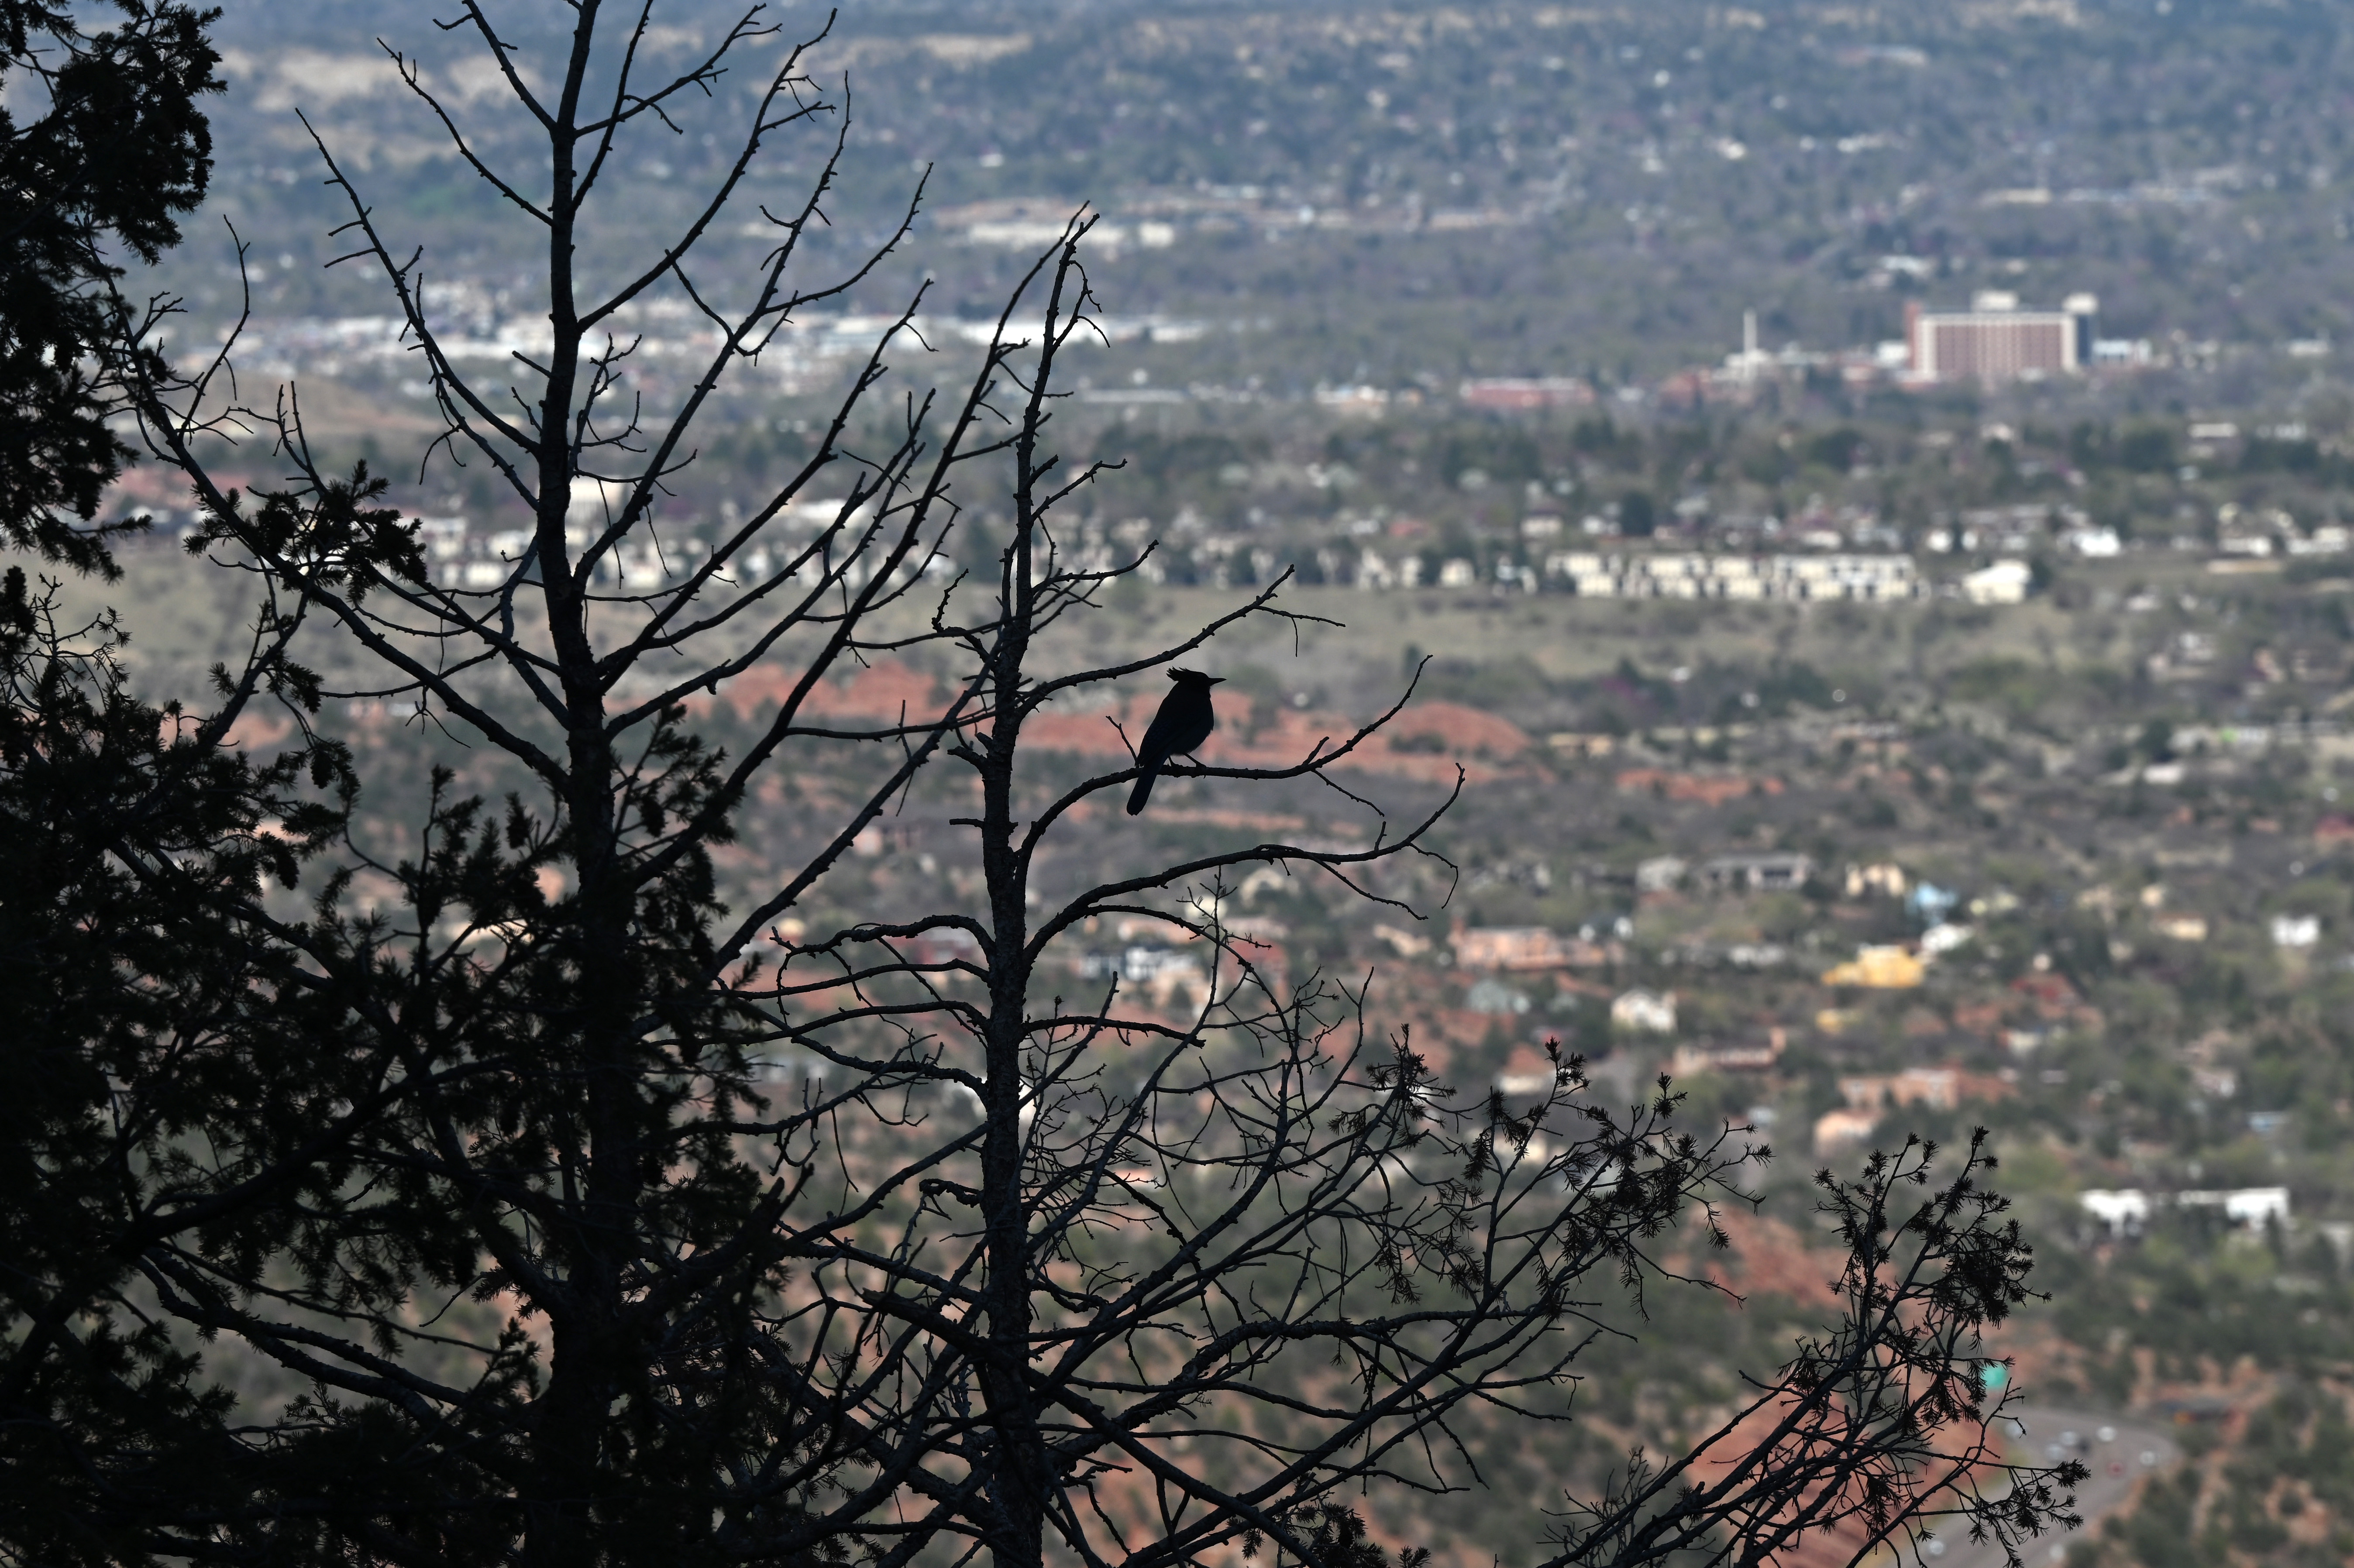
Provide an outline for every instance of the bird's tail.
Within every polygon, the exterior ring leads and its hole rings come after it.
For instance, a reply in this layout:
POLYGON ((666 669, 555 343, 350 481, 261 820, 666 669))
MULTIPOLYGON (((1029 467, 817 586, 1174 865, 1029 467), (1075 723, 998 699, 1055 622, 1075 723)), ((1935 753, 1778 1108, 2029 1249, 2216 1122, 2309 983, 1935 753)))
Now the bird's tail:
POLYGON ((1158 768, 1148 767, 1141 771, 1133 788, 1126 808, 1127 814, 1133 816, 1140 814, 1145 809, 1158 773, 1158 768))

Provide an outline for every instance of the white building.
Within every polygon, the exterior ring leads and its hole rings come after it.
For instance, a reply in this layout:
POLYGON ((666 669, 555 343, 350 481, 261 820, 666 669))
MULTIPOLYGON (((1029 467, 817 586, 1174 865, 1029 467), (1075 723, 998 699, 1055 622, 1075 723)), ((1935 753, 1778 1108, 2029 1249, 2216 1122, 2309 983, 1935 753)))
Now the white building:
POLYGON ((2137 1189, 2116 1190, 2087 1190, 2079 1194, 2079 1202, 2084 1209, 2104 1224, 2112 1233, 2126 1234, 2137 1233, 2146 1224, 2152 1209, 2148 1193, 2137 1189))
POLYGON ((1921 948, 1925 956, 1938 957, 1956 950, 1971 940, 1975 933, 1972 926, 1941 922, 1925 930, 1920 940, 1921 948))
POLYGON ((2139 1189, 2083 1191, 2079 1195, 2079 1205, 2115 1234, 2134 1234, 2143 1229, 2158 1204, 2170 1203, 2176 1208, 2220 1211, 2231 1225, 2258 1228, 2274 1222, 2285 1225, 2290 1218, 2289 1192, 2285 1186, 2228 1190, 2187 1191, 2170 1194, 2153 1194, 2139 1189))
POLYGON ((1674 992, 1661 994, 1638 989, 1621 994, 1611 1003, 1610 1017, 1614 1030, 1623 1033, 1670 1033, 1675 1030, 1677 1000, 1674 992))
POLYGON ((2289 1192, 2285 1186, 2232 1190, 2181 1192, 2173 1198, 2178 1207, 2221 1210, 2231 1224, 2260 1227, 2274 1220, 2285 1225, 2290 1217, 2289 1192))
POLYGON ((2025 601, 2031 580, 2031 570, 2027 563, 2015 559, 2005 559, 1967 574, 1960 580, 1963 596, 1974 604, 2017 604, 2025 601))
POLYGON ((1635 874, 1635 885, 1638 893, 1656 893, 1672 890, 1681 882, 1688 869, 1688 863, 1681 857, 1671 855, 1649 857, 1638 864, 1635 874))
POLYGON ((1694 552, 1615 556, 1588 551, 1562 551, 1547 556, 1544 569, 1548 578, 1566 581, 1581 598, 1648 599, 1904 601, 1927 598, 1928 588, 1911 556, 1896 554, 1761 556, 1708 556, 1694 552))
POLYGON ((2285 948, 2310 948, 2318 942, 2320 932, 2320 922, 2317 916, 2274 916, 2270 922, 2271 938, 2275 947, 2285 948))

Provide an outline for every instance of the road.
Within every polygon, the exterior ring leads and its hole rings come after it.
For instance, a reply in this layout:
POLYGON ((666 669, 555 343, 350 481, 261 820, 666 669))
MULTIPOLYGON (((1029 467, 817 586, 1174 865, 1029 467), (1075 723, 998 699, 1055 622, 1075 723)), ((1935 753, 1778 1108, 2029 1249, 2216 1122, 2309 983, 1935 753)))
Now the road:
MULTIPOLYGON (((2043 1464, 2072 1456, 2081 1459, 2093 1473, 2077 1492, 2077 1509, 2085 1521, 2078 1531, 2045 1537, 2029 1544, 2020 1555, 2029 1568, 2062 1562, 2071 1541, 2096 1531, 2104 1518, 2125 1503, 2140 1478, 2169 1467, 2181 1457, 2166 1424, 2146 1417, 2123 1416, 2074 1407, 2036 1404, 2017 1406, 2012 1413, 2025 1430, 2012 1444, 2018 1457, 2043 1464)), ((1992 1544, 1974 1545, 1967 1541, 1965 1525, 1946 1531, 1947 1540, 1932 1543, 1938 1568, 2003 1568, 2003 1552, 1992 1544)))

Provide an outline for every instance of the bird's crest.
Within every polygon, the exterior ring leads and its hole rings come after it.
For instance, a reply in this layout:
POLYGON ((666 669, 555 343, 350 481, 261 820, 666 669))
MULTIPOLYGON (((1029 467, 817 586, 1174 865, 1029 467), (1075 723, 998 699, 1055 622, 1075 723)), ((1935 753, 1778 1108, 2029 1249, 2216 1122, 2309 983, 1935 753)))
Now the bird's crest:
POLYGON ((1193 680, 1211 684, 1221 683, 1225 678, 1207 675, 1194 671, 1172 667, 1166 672, 1170 679, 1173 681, 1193 680))

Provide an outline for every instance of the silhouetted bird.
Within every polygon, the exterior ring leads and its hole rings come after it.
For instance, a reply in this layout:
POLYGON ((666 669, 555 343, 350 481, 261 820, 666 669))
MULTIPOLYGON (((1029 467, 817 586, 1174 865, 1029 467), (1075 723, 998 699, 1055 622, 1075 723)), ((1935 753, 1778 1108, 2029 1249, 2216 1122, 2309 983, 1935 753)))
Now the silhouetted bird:
POLYGON ((1190 671, 1172 668, 1168 673, 1173 685, 1142 737, 1136 758, 1141 770, 1126 808, 1130 816, 1142 812, 1161 768, 1172 758, 1192 753, 1206 740, 1216 726, 1210 688, 1221 679, 1190 671))

